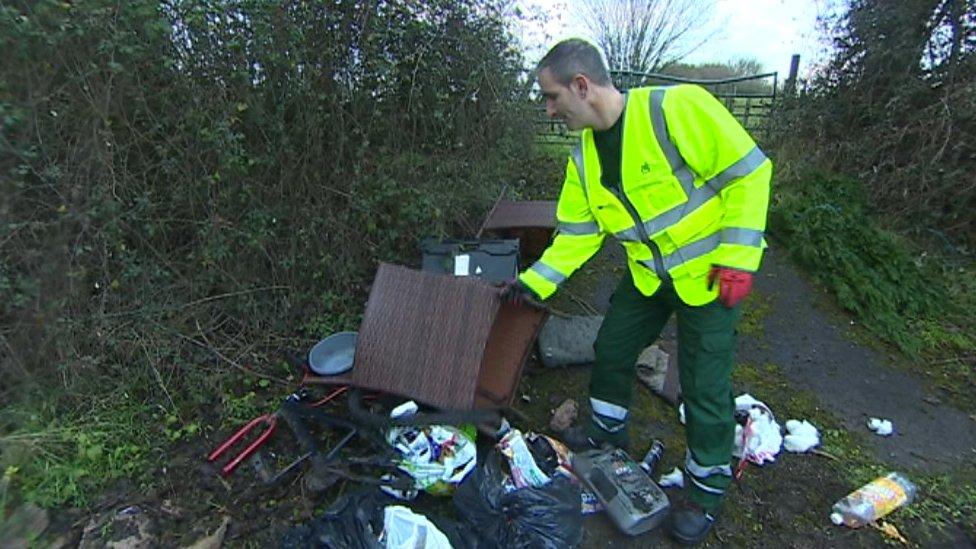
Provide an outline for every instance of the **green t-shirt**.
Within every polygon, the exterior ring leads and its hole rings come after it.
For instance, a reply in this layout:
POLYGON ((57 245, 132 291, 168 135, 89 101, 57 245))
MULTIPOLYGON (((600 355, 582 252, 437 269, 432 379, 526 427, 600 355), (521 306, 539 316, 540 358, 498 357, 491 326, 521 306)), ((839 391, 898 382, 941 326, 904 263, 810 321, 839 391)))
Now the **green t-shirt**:
POLYGON ((614 124, 606 130, 592 132, 601 168, 601 182, 605 187, 613 189, 619 188, 621 181, 622 132, 625 109, 614 124))

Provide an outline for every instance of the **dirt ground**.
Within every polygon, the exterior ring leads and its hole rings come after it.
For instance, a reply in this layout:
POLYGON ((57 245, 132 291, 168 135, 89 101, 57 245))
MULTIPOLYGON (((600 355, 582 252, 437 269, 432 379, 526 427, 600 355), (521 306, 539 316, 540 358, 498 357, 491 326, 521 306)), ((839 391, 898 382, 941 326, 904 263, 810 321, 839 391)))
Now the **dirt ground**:
MULTIPOLYGON (((900 357, 856 343, 851 319, 834 308, 822 290, 806 280, 773 248, 766 261, 742 324, 735 379, 736 393, 747 392, 770 405, 781 425, 788 419, 808 419, 823 432, 822 454, 781 454, 773 465, 748 467, 742 480, 733 486, 718 524, 706 546, 831 547, 871 547, 895 543, 875 529, 850 530, 832 525, 827 518, 832 503, 865 481, 886 470, 899 470, 920 481, 922 492, 918 502, 893 514, 890 521, 912 545, 927 547, 976 547, 976 530, 971 495, 976 474, 976 419, 946 404, 919 379, 896 365, 900 357), (864 427, 868 416, 889 417, 895 424, 896 436, 880 439, 864 427), (947 508, 956 510, 955 515, 939 516, 947 508)), ((256 482, 252 464, 246 464, 225 482, 202 458, 229 433, 213 429, 197 440, 176 448, 157 475, 156 490, 146 494, 131 486, 119 485, 105 495, 93 515, 68 508, 52 515, 52 531, 66 544, 94 547, 144 532, 148 546, 185 546, 215 532, 227 516, 226 547, 276 547, 288 529, 317 515, 342 493, 354 489, 353 482, 340 483, 321 495, 306 490, 298 476, 270 490, 256 482), (119 518, 141 516, 139 524, 119 518)), ((567 397, 585 402, 588 367, 545 369, 533 361, 528 366, 515 407, 527 417, 515 424, 524 430, 543 430, 553 409, 567 397)), ((641 387, 632 413, 630 453, 640 457, 654 438, 664 440, 667 450, 658 471, 670 471, 684 456, 683 429, 672 406, 641 387)), ((603 311, 622 268, 618 252, 611 248, 602 253, 553 305, 576 314, 582 300, 603 311)), ((584 547, 634 547, 671 546, 659 530, 634 539, 619 533, 604 515, 585 517, 584 547)), ((294 455, 287 436, 277 436, 269 448, 282 463, 294 455)), ((420 507, 450 516, 452 511, 447 500, 421 496, 420 507)), ((663 336, 668 346, 676 337, 672 327, 663 336)), ((681 491, 667 490, 672 500, 682 499, 681 491)), ((219 424, 212 410, 202 420, 219 424)))

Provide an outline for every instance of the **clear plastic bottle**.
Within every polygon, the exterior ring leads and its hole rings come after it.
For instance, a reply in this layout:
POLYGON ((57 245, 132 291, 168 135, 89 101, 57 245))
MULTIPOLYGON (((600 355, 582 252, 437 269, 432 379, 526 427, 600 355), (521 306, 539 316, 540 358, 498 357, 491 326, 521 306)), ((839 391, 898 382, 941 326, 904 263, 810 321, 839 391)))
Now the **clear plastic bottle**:
POLYGON ((848 495, 834 504, 830 517, 831 521, 837 525, 845 525, 852 528, 858 528, 868 524, 886 515, 899 507, 910 504, 916 496, 917 486, 900 473, 894 472, 874 480, 848 495))

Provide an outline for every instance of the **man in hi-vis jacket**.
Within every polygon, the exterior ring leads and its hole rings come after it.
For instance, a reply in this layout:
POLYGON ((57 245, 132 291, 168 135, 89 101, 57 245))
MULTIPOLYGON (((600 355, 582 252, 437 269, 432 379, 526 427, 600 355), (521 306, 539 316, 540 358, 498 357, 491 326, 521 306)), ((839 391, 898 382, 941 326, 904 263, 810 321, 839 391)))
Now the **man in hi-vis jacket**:
POLYGON ((595 343, 596 360, 589 387, 592 413, 587 428, 565 436, 570 445, 628 444, 626 426, 633 393, 636 359, 641 351, 656 340, 672 313, 676 314, 678 327, 678 361, 686 418, 687 449, 685 467, 690 484, 689 503, 673 510, 670 531, 677 540, 691 545, 700 542, 710 529, 732 478, 731 456, 734 428, 734 403, 731 381, 736 325, 740 315, 740 302, 748 293, 762 257, 772 165, 745 130, 719 101, 699 86, 643 87, 620 93, 613 84, 597 48, 582 40, 570 39, 555 45, 538 65, 537 75, 549 116, 563 120, 571 130, 582 130, 580 141, 569 158, 558 204, 556 237, 540 259, 506 287, 506 295, 513 300, 550 297, 564 281, 598 251, 607 236, 615 237, 626 251, 629 270, 618 284, 595 343))

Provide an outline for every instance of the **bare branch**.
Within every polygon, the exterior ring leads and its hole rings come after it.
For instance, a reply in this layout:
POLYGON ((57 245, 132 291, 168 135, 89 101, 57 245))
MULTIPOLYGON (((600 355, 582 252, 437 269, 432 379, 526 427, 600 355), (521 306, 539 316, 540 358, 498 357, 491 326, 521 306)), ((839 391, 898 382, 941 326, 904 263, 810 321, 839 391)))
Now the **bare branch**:
POLYGON ((679 61, 709 40, 716 33, 710 26, 713 0, 582 0, 579 15, 595 43, 604 51, 610 70, 626 70, 640 72, 654 72, 679 61))

